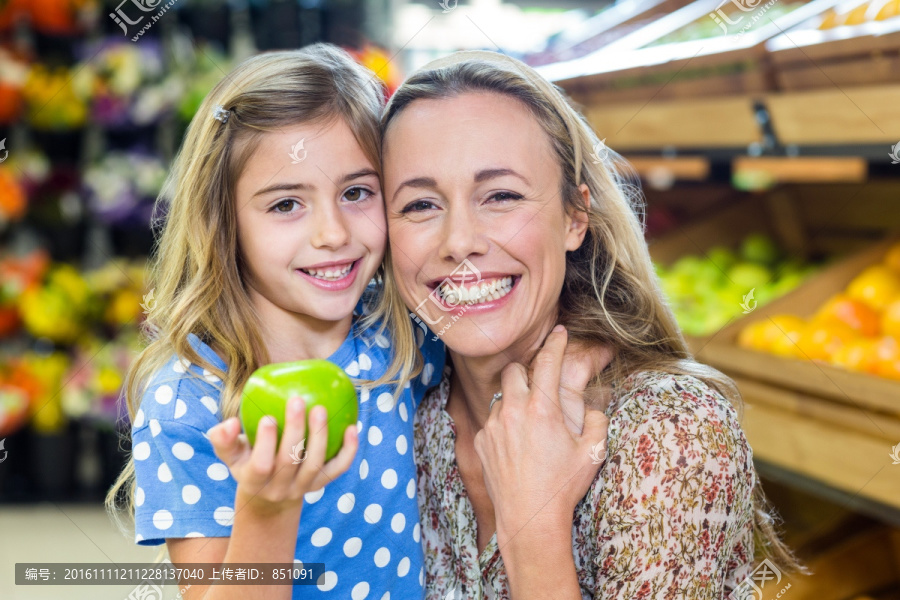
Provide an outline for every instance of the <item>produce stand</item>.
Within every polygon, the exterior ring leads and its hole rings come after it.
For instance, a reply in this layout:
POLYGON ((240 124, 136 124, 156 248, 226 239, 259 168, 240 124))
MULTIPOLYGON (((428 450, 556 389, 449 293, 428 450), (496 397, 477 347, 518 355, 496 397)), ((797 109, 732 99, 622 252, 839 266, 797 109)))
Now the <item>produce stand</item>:
POLYGON ((736 295, 728 323, 703 335, 685 335, 696 357, 733 378, 742 392, 741 419, 766 490, 791 528, 787 539, 816 574, 812 577, 787 577, 792 599, 900 598, 900 468, 892 461, 892 448, 900 443, 900 381, 852 371, 818 361, 784 358, 738 346, 737 339, 747 325, 785 312, 808 317, 900 238, 900 168, 889 156, 900 139, 900 72, 896 68, 898 18, 822 30, 816 29, 829 14, 847 16, 863 2, 825 2, 815 0, 765 23, 757 22, 744 35, 689 38, 691 28, 703 28, 718 4, 695 2, 584 57, 540 68, 572 96, 606 145, 634 161, 635 171, 644 179, 651 255, 662 277, 690 256, 707 262, 753 233, 771 237, 785 253, 821 266, 793 290, 744 312, 736 295), (655 232, 659 212, 665 213, 666 232, 655 232), (822 514, 808 515, 814 502, 823 502, 822 514))

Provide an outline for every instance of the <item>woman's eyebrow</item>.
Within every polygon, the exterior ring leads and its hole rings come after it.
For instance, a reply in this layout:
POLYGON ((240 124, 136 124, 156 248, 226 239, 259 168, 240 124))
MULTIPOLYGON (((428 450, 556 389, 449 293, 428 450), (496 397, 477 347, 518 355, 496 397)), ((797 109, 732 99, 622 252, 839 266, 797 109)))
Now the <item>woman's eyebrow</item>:
POLYGON ((392 200, 397 197, 397 196, 401 190, 406 187, 432 189, 437 187, 437 183, 435 179, 430 177, 416 177, 405 181, 400 185, 392 196, 392 200))
MULTIPOLYGON (((512 169, 504 168, 499 168, 495 169, 485 169, 477 172, 474 178, 474 183, 480 183, 495 178, 510 175, 518 178, 528 185, 531 185, 527 178, 512 169)), ((430 177, 419 177, 405 180, 397 189, 392 199, 405 187, 418 188, 427 188, 432 189, 438 186, 436 180, 430 177)))
POLYGON ((476 173, 474 180, 475 183, 480 183, 495 178, 510 175, 518 178, 528 185, 531 183, 524 176, 513 170, 508 168, 499 168, 497 169, 488 169, 482 170, 476 173))

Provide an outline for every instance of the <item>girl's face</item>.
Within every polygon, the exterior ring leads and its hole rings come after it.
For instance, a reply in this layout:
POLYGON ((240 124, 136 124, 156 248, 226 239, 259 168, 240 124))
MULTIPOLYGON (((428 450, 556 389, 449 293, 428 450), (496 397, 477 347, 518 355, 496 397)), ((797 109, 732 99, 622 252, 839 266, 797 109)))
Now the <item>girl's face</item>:
POLYGON ((464 356, 491 356, 510 349, 526 352, 540 341, 556 321, 558 303, 566 268, 566 252, 579 248, 585 234, 586 222, 567 215, 560 193, 561 170, 547 135, 526 107, 514 99, 492 93, 466 93, 452 98, 414 101, 392 120, 384 139, 384 178, 393 268, 403 300, 441 336, 450 349, 464 356))
POLYGON ((247 162, 237 184, 237 213, 239 244, 245 262, 247 286, 257 302, 261 298, 286 311, 309 316, 322 321, 335 321, 348 318, 382 260, 385 248, 386 232, 383 204, 377 172, 342 119, 323 124, 303 124, 264 134, 247 162))

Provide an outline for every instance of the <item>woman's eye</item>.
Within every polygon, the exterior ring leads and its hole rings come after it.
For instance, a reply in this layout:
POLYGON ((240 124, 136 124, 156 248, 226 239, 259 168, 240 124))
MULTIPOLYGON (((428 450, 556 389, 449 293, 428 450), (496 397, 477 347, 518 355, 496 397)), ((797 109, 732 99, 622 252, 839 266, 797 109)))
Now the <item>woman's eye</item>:
POLYGON ((360 187, 356 187, 350 189, 345 192, 343 197, 348 201, 353 202, 359 202, 366 199, 372 195, 372 192, 367 189, 360 187))
POLYGON ((288 214, 292 212, 293 205, 299 205, 298 201, 291 199, 285 199, 276 203, 272 208, 273 211, 285 214, 288 214))
POLYGON ((434 207, 434 204, 428 201, 424 200, 418 200, 412 202, 404 207, 401 211, 401 214, 412 212, 418 212, 422 211, 427 210, 434 207))
POLYGON ((520 200, 524 197, 519 194, 503 191, 505 192, 498 192, 490 196, 489 199, 491 200, 503 202, 503 201, 516 200, 520 200))

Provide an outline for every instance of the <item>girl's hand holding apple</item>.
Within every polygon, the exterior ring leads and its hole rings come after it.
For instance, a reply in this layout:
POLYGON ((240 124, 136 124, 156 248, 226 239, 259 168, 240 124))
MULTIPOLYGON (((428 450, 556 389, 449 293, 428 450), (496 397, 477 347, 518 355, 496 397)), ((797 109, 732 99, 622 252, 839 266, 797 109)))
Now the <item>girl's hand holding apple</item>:
MULTIPOLYGON (((247 507, 266 513, 301 508, 304 494, 320 489, 347 470, 351 465, 358 447, 356 422, 343 429, 342 442, 329 444, 329 430, 336 434, 335 424, 343 424, 351 415, 343 414, 331 422, 326 406, 332 406, 335 413, 347 412, 347 393, 305 394, 312 405, 307 416, 306 401, 298 393, 297 379, 293 381, 289 401, 272 394, 266 396, 259 393, 259 379, 252 387, 248 379, 241 410, 245 429, 249 431, 246 420, 254 411, 263 415, 252 427, 255 437, 252 446, 247 434, 241 433, 241 422, 236 416, 228 419, 209 430, 209 438, 217 455, 227 466, 238 484, 235 510, 247 507), (328 446, 341 448, 325 463, 328 446), (279 422, 283 423, 283 431, 279 437, 279 422), (255 395, 248 399, 248 391, 255 395)), ((332 372, 325 377, 320 372, 312 377, 305 377, 307 383, 341 387, 332 372)), ((269 379, 267 383, 271 392, 286 382, 269 379)), ((355 392, 351 383, 352 399, 352 416, 355 421, 356 406, 355 392)))

